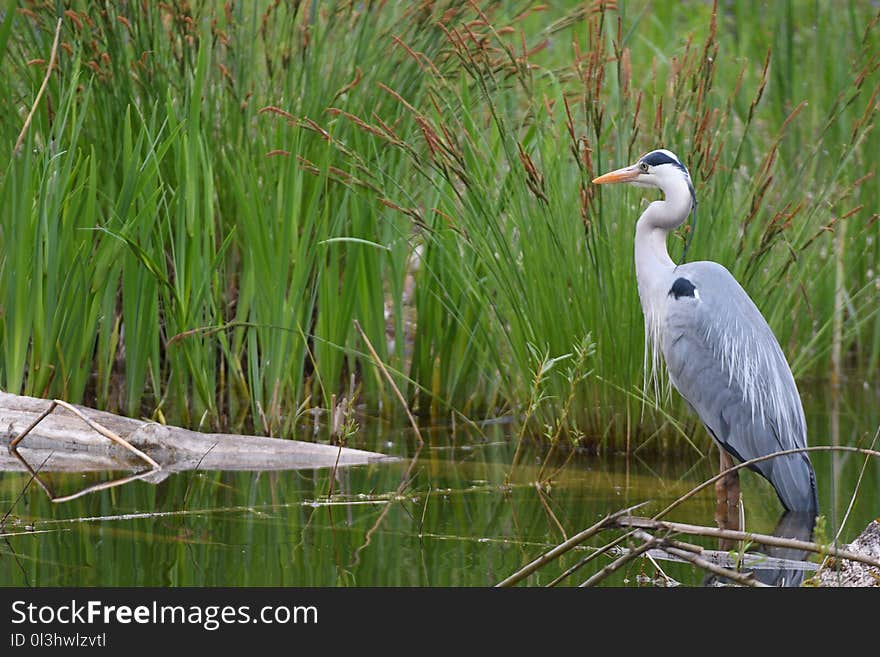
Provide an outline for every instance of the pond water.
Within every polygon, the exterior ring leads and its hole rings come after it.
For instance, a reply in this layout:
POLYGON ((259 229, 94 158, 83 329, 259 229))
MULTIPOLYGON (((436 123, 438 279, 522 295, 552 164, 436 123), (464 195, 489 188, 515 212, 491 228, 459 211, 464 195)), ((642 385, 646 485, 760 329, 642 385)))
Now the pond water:
MULTIPOLYGON (((533 447, 525 449, 517 468, 510 470, 515 445, 507 425, 485 426, 483 434, 438 430, 426 431, 426 444, 418 450, 410 431, 362 430, 354 446, 401 456, 401 461, 340 469, 267 472, 188 472, 175 474, 156 485, 140 481, 54 505, 25 473, 0 472, 0 518, 7 514, 0 535, 0 586, 487 586, 495 584, 547 550, 613 511, 651 499, 640 515, 651 515, 717 472, 718 457, 713 447, 702 456, 690 448, 662 456, 577 454, 547 465, 545 473, 562 466, 548 487, 535 487, 543 453, 533 447)), ((820 387, 804 395, 812 444, 830 444, 835 433, 839 444, 869 447, 879 424, 877 390, 859 383, 848 388, 836 409, 828 391, 820 387)), ((813 453, 827 537, 833 538, 845 516, 866 458, 861 455, 813 453)), ((683 563, 637 559, 604 581, 602 585, 651 586, 675 583, 700 586, 707 573, 683 563)), ((742 473, 746 530, 772 534, 782 510, 772 490, 756 474, 742 473)), ((851 541, 880 511, 880 459, 869 461, 840 535, 841 542, 851 541)), ((606 532, 528 577, 526 584, 543 585, 620 532, 606 532)), ((713 526, 714 492, 710 487, 673 511, 668 519, 713 526)), ((97 481, 97 475, 53 475, 52 484, 65 493, 97 481)), ((615 558, 603 554, 560 584, 577 585, 615 558)), ((685 538, 711 549, 719 549, 717 539, 685 538)))

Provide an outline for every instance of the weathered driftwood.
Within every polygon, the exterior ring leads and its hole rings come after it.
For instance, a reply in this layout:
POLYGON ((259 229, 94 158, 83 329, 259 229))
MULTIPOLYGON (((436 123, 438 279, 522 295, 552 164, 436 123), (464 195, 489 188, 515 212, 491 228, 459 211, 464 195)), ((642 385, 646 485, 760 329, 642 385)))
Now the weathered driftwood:
POLYGON ((110 413, 82 407, 75 408, 94 423, 114 434, 157 464, 157 468, 84 421, 68 408, 57 406, 34 426, 35 421, 52 405, 52 401, 0 392, 0 471, 72 471, 141 470, 139 478, 156 483, 174 472, 196 469, 209 470, 272 470, 338 467, 397 460, 379 453, 321 444, 244 435, 205 433, 123 417, 110 413), (8 449, 11 443, 27 431, 15 449, 26 464, 8 449))
MULTIPOLYGON (((786 569, 794 571, 815 572, 819 567, 819 563, 795 559, 778 558, 759 553, 748 552, 744 553, 738 553, 731 551, 704 549, 700 549, 700 554, 705 560, 725 568, 734 569, 738 568, 749 571, 776 570, 786 569)), ((655 559, 662 561, 684 561, 683 559, 668 553, 661 548, 649 550, 648 554, 655 559)), ((620 553, 625 553, 626 549, 617 548, 620 553)))

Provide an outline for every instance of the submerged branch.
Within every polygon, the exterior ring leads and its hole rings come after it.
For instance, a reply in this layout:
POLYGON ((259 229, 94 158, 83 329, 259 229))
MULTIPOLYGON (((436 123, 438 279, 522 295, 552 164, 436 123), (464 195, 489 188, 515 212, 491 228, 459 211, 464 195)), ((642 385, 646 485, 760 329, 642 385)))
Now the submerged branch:
POLYGON ((539 557, 496 585, 498 587, 508 587, 524 579, 544 565, 572 549, 594 535, 607 528, 609 522, 613 522, 617 518, 628 514, 633 510, 643 505, 643 503, 619 511, 604 518, 592 526, 575 535, 539 557))
POLYGON ((625 553, 586 580, 579 586, 583 588, 592 587, 626 564, 642 554, 658 546, 662 545, 662 539, 650 538, 639 546, 625 553))
POLYGON ((683 534, 757 543, 773 547, 787 548, 819 554, 823 554, 880 567, 880 560, 850 551, 836 548, 832 546, 790 538, 781 537, 764 534, 682 523, 629 516, 616 518, 614 523, 621 528, 635 528, 657 530, 663 530, 683 534))
MULTIPOLYGON (((853 561, 880 568, 880 559, 829 545, 778 536, 667 521, 659 519, 665 514, 703 489, 729 474, 752 464, 787 454, 810 451, 845 451, 880 457, 880 451, 846 446, 814 446, 776 452, 740 463, 703 482, 676 500, 652 518, 632 516, 628 512, 646 503, 613 513, 542 555, 496 585, 500 587, 512 586, 581 543, 607 529, 627 530, 626 534, 618 537, 598 552, 603 553, 632 535, 643 540, 642 545, 627 552, 583 582, 580 586, 593 586, 637 556, 656 546, 669 554, 689 562, 700 568, 747 586, 759 586, 764 585, 752 578, 722 567, 700 556, 709 553, 699 546, 690 546, 666 537, 656 538, 645 530, 757 543, 770 547, 798 550, 853 561)), ((554 585, 577 570, 599 553, 593 553, 556 577, 550 585, 554 585)))
MULTIPOLYGON (((767 585, 757 581, 749 574, 744 574, 725 568, 702 557, 702 547, 684 544, 667 538, 660 541, 660 546, 662 550, 693 565, 717 575, 727 578, 744 586, 753 587, 763 587, 767 585)), ((635 535, 644 540, 654 539, 650 533, 639 530, 635 535)))

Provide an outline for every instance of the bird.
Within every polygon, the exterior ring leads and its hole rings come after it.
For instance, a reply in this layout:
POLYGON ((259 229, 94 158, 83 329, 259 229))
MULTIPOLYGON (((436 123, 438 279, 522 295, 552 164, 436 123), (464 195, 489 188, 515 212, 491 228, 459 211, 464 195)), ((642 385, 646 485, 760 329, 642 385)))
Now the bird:
MULTIPOLYGON (((691 230, 680 264, 671 259, 667 249, 667 235, 683 224, 692 211, 696 217, 696 195, 688 169, 672 151, 661 148, 642 155, 635 163, 594 178, 593 184, 624 183, 661 190, 664 198, 650 202, 635 224, 635 267, 639 297, 645 321, 646 348, 651 350, 655 373, 661 353, 671 383, 700 418, 722 451, 722 465, 727 454, 741 462, 783 451, 806 447, 806 423, 801 399, 788 362, 771 328, 749 295, 723 265, 710 261, 683 262, 695 230, 691 230)), ((817 514, 818 503, 815 473, 807 452, 797 452, 768 459, 748 466, 769 481, 786 511, 817 514)))

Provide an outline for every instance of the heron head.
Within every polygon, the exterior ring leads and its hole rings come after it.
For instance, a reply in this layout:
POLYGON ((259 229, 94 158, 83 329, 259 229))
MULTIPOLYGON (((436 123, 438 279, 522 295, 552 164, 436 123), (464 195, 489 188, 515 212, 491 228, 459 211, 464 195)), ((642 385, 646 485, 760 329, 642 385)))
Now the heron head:
MULTIPOLYGON (((667 149, 658 149, 641 156, 635 164, 605 174, 594 179, 593 184, 626 183, 641 187, 651 187, 661 189, 667 198, 673 197, 685 203, 689 192, 690 200, 689 211, 692 215, 692 229, 687 240, 681 261, 683 263, 693 236, 696 222, 696 209, 697 205, 694 187, 687 169, 678 157, 667 149)), ((683 216, 679 215, 670 225, 673 229, 686 219, 687 211, 683 216)))
POLYGON ((669 186, 685 182, 693 195, 693 187, 688 170, 677 156, 669 150, 663 149, 658 149, 641 156, 635 164, 605 174, 596 178, 592 182, 596 184, 621 183, 628 183, 641 187, 652 187, 667 190, 669 186))

